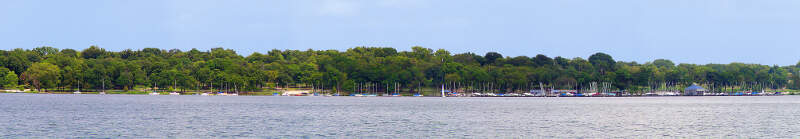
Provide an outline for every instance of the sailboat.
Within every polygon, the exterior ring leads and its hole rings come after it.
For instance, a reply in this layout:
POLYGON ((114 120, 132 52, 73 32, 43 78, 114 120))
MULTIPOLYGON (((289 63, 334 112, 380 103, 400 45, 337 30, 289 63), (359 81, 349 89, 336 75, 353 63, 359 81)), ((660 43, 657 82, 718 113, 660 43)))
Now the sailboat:
POLYGON ((154 83, 153 92, 149 93, 149 95, 161 95, 154 89, 157 88, 157 84, 154 83))
POLYGON ((106 94, 105 89, 104 83, 105 83, 103 79, 102 86, 103 90, 100 92, 98 93, 102 95, 106 94))
MULTIPOLYGON (((170 91, 169 95, 180 95, 180 93, 174 92, 175 91, 171 92, 170 91)), ((175 79, 173 83, 173 88, 177 88, 177 84, 176 86, 177 82, 175 79)))
POLYGON ((74 93, 73 91, 73 94, 81 94, 80 89, 80 81, 78 84, 78 91, 77 89, 74 93))
POLYGON ((390 95, 393 96, 400 96, 400 94, 398 92, 399 88, 398 87, 398 83, 395 82, 394 87, 395 85, 394 92, 390 95))
MULTIPOLYGON (((444 92, 445 77, 443 76, 442 75, 442 79, 441 92, 441 97, 443 98, 447 97, 446 96, 444 92)), ((445 62, 443 57, 442 60, 442 66, 443 68, 446 63, 445 62)), ((445 74, 446 74, 443 69, 442 68, 442 73, 445 74)))
POLYGON ((444 89, 444 84, 442 84, 441 89, 441 97, 444 97, 442 98, 446 97, 444 89))

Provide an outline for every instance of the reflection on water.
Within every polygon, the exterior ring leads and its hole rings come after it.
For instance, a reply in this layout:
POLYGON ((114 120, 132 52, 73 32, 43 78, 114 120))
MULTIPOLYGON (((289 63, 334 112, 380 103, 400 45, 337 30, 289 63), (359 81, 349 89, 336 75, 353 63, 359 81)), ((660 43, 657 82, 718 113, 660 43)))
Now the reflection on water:
POLYGON ((38 137, 53 138, 76 137, 122 138, 129 137, 167 137, 184 138, 231 137, 324 138, 329 137, 400 138, 482 138, 515 137, 569 138, 582 137, 612 137, 635 138, 659 137, 732 138, 750 137, 759 138, 786 138, 800 136, 800 97, 792 96, 760 97, 642 97, 620 98, 447 98, 327 97, 215 96, 156 96, 134 95, 55 95, 33 94, 0 94, 0 138, 23 138, 38 137))

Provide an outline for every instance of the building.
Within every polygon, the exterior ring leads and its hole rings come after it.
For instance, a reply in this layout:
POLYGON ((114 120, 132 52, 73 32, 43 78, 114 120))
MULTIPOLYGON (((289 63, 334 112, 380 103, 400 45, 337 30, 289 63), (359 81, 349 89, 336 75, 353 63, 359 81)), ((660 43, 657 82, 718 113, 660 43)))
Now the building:
POLYGON ((702 94, 706 92, 706 89, 695 84, 693 84, 693 85, 686 88, 684 94, 684 95, 691 96, 704 95, 702 94))

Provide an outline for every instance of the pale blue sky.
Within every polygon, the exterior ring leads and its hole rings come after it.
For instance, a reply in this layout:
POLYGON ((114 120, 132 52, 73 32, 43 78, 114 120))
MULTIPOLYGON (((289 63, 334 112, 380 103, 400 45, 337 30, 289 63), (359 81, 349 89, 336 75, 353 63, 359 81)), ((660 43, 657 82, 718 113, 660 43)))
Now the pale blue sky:
POLYGON ((610 53, 616 60, 644 62, 660 58, 670 59, 676 62, 701 64, 738 62, 786 65, 796 64, 800 57, 800 2, 796 0, 63 0, 1 0, 0 5, 0 49, 49 47, 83 49, 93 44, 115 51, 131 48, 136 49, 151 47, 167 49, 177 48, 187 50, 192 48, 205 49, 216 47, 231 48, 244 55, 276 49, 344 49, 356 46, 384 46, 407 50, 416 45, 432 48, 443 48, 455 53, 496 51, 508 56, 545 54, 549 56, 586 57, 596 52, 610 53))

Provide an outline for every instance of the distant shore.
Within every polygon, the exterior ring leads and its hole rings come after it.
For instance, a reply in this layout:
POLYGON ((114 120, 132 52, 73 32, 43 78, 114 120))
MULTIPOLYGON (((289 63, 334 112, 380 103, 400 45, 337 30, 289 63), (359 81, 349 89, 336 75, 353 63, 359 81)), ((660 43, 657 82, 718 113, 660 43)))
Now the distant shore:
MULTIPOLYGON (((339 95, 331 94, 319 94, 321 93, 313 94, 314 93, 295 95, 289 95, 278 92, 244 92, 235 94, 235 96, 321 96, 338 97, 338 96, 345 97, 441 97, 441 95, 429 95, 415 96, 414 94, 404 93, 398 94, 393 96, 388 94, 373 94, 351 95, 347 94, 347 93, 339 95)), ((688 95, 618 95, 620 96, 612 95, 600 95, 592 96, 588 95, 584 96, 569 96, 559 95, 537 96, 513 95, 463 95, 457 96, 453 95, 449 95, 446 97, 669 97, 690 96, 688 95)), ((87 95, 156 95, 145 91, 129 91, 125 92, 115 91, 109 91, 104 94, 100 92, 79 92, 81 93, 59 91, 49 92, 40 92, 31 91, 27 92, 0 92, 1 93, 14 93, 37 94, 64 94, 87 95)), ((696 96, 785 96, 800 95, 799 93, 786 92, 788 93, 772 94, 760 94, 752 95, 748 94, 734 95, 693 95, 696 96)), ((193 95, 224 96, 231 96, 235 93, 216 93, 186 92, 175 94, 172 95, 193 95)), ((158 95, 170 95, 170 92, 158 92, 158 95)))

